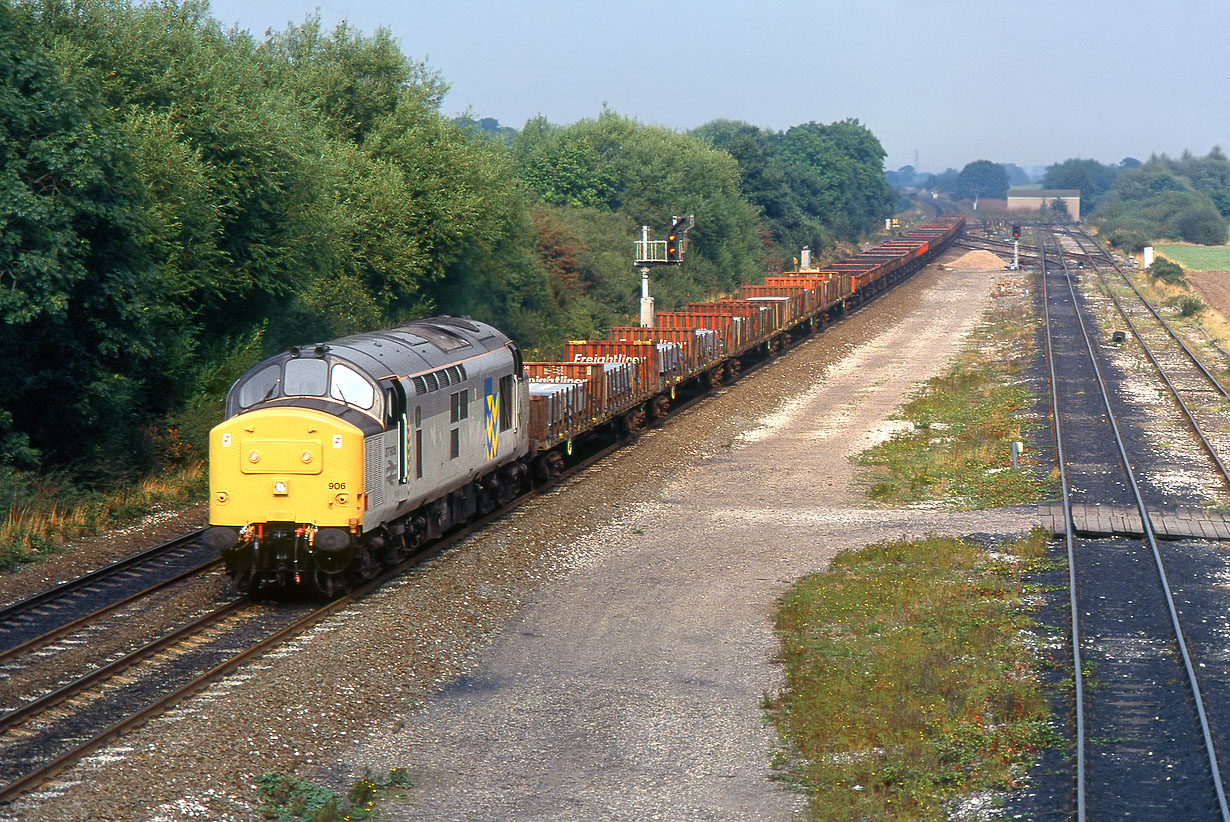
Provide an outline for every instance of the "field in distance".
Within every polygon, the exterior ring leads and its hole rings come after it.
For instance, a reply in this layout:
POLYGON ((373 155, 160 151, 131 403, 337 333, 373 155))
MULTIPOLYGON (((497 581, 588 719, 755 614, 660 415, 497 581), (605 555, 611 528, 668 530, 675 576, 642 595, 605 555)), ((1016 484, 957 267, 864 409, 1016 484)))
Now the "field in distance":
POLYGON ((1179 244, 1166 244, 1154 246, 1157 253, 1178 264, 1188 271, 1230 271, 1230 245, 1210 246, 1179 244))

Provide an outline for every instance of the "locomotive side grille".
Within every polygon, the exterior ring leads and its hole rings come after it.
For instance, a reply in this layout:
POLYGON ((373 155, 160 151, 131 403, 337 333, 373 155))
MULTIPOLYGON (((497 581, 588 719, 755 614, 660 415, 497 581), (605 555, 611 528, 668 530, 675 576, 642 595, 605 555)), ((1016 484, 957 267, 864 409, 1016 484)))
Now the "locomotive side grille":
POLYGON ((384 486, 382 476, 382 455, 383 437, 379 435, 365 439, 365 491, 368 496, 369 508, 378 508, 384 505, 385 501, 384 486))

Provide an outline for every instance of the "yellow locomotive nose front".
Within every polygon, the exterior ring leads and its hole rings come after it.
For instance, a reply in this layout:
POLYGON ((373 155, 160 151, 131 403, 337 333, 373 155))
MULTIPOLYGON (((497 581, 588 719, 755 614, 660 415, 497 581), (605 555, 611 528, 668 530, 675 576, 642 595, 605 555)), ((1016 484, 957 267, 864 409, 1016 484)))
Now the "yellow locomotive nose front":
POLYGON ((360 429, 336 417, 307 409, 275 406, 230 418, 212 429, 210 441, 210 525, 239 528, 248 525, 276 522, 347 528, 353 519, 362 517, 363 435, 360 429))

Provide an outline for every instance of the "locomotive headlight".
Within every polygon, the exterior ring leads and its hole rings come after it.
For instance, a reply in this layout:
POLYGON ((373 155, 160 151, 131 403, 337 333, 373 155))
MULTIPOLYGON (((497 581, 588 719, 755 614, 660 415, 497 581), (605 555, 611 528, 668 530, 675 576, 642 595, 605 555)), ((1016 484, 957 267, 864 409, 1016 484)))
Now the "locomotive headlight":
POLYGON ((256 451, 252 451, 248 456, 249 462, 254 464, 259 462, 260 458, 260 454, 256 451))
POLYGON ((312 455, 310 451, 306 451, 302 453, 301 459, 304 464, 310 464, 312 460, 312 455))
POLYGON ((275 481, 273 485, 273 493, 276 495, 285 495, 288 493, 287 488, 287 483, 284 481, 275 481))

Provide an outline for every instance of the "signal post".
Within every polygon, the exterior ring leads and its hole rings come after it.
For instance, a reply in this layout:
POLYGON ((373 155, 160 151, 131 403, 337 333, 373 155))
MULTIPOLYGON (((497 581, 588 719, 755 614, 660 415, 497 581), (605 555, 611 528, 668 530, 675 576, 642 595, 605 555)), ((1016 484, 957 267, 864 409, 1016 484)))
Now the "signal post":
POLYGON ((635 258, 634 265, 640 269, 641 279, 640 327, 653 327, 655 323, 654 299, 649 292, 649 271, 652 266, 681 264, 685 249, 685 234, 694 224, 694 214, 683 217, 672 217, 672 225, 665 240, 649 240, 649 226, 642 226, 642 238, 635 243, 635 258))

